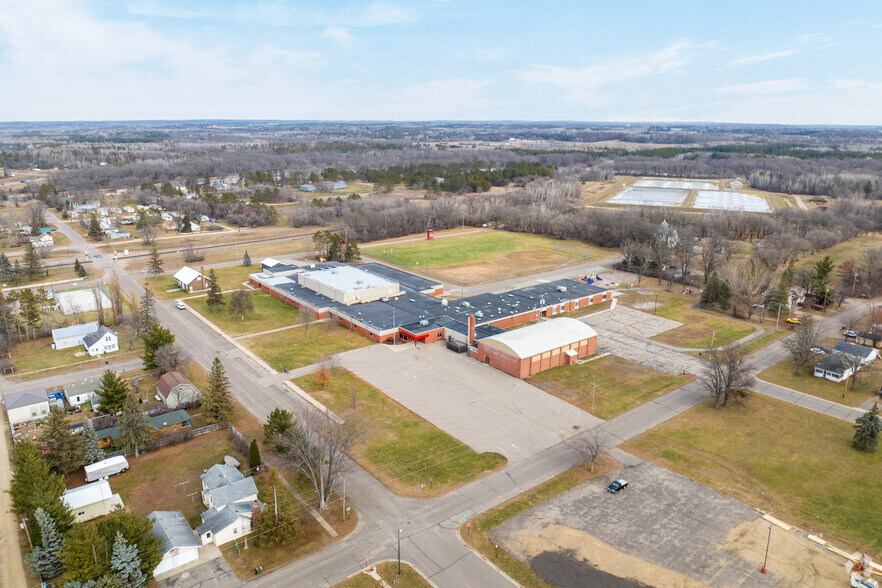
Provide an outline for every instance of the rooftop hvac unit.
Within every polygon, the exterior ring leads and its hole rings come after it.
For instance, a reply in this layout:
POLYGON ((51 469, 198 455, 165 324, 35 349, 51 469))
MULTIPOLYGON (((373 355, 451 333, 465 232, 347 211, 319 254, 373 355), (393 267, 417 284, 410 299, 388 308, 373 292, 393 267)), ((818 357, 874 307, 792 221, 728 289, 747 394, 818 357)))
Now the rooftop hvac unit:
POLYGON ((470 302, 466 301, 463 301, 461 304, 462 306, 467 308, 471 306, 470 302))
POLYGON ((441 302, 442 306, 448 306, 448 300, 444 299, 442 299, 441 302))
POLYGON ((557 285, 557 290, 561 292, 566 292, 568 287, 560 285, 558 287, 557 285))
POLYGON ((545 304, 545 300, 544 298, 540 298, 539 302, 542 306, 543 305, 545 304))
POLYGON ((483 316, 483 312, 479 310, 474 313, 476 318, 482 318, 483 316))
POLYGON ((388 302, 389 300, 389 298, 387 297, 382 297, 381 300, 383 302, 388 302))
POLYGON ((419 324, 422 326, 428 326, 429 322, 428 320, 424 319, 423 319, 419 321, 419 324))
POLYGON ((311 264, 308 266, 312 269, 313 269, 317 266, 315 264, 311 264))

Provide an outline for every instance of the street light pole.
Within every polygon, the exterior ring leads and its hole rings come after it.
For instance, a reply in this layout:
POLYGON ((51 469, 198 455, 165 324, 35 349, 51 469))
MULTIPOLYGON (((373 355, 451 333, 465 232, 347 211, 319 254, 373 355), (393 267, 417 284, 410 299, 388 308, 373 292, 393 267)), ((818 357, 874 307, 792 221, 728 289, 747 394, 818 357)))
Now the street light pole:
POLYGON ((400 577, 401 573, 401 559, 400 554, 401 556, 400 543, 402 529, 398 529, 398 557, 397 555, 398 563, 398 574, 400 577))
POLYGON ((654 314, 657 314, 657 303, 658 295, 656 292, 655 297, 654 314))
POLYGON ((716 330, 714 329, 712 329, 712 334, 711 349, 713 349, 714 345, 716 330))
POLYGON ((764 561, 761 571, 762 575, 767 573, 766 565, 768 556, 772 527, 772 523, 769 526, 769 532, 767 542, 767 546, 765 554, 764 561))

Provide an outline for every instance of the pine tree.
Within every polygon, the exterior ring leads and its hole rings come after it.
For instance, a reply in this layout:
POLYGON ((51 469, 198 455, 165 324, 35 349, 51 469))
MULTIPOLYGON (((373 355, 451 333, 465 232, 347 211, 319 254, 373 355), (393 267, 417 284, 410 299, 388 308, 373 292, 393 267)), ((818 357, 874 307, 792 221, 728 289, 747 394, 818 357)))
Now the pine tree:
POLYGON ((145 284, 143 295, 140 298, 139 308, 140 312, 141 332, 147 332, 153 325, 157 323, 156 312, 156 304, 155 297, 150 286, 145 284))
POLYGON ((90 223, 87 234, 91 238, 96 240, 100 239, 103 233, 97 216, 93 214, 91 217, 90 223))
POLYGON ((26 325, 31 328, 34 335, 34 339, 36 339, 36 329, 40 322, 41 318, 41 305, 34 294, 30 289, 24 289, 19 292, 18 299, 20 316, 26 325))
POLYGON ((136 459, 138 456, 138 448, 142 447, 150 441, 154 432, 150 424, 148 417, 140 412, 140 408, 138 402, 133 394, 128 394, 123 405, 122 412, 117 422, 119 438, 125 448, 133 449, 136 459))
POLYGON ((105 455, 99 444, 94 427, 89 419, 86 419, 83 424, 81 435, 83 444, 83 460, 85 465, 90 465, 102 460, 105 455))
POLYGON ((14 276, 14 271, 13 267, 11 263, 5 254, 0 254, 0 281, 4 282, 9 282, 13 280, 14 276))
POLYGON ((115 414, 122 410, 125 400, 129 393, 128 383, 112 370, 106 370, 102 376, 100 386, 97 391, 97 400, 98 408, 103 412, 107 414, 115 414))
POLYGON ((264 545, 269 546, 285 545, 297 538, 301 534, 302 526, 300 519, 291 515, 290 509, 285 509, 278 499, 277 489, 281 484, 280 477, 276 469, 272 468, 269 473, 269 477, 266 484, 268 489, 263 498, 267 505, 265 511, 260 513, 256 521, 252 517, 252 532, 257 532, 260 536, 264 545))
POLYGON ((34 279, 38 278, 43 274, 44 270, 38 251, 32 242, 29 240, 25 247, 25 251, 23 256, 26 275, 30 279, 34 279))
POLYGON ((251 259, 247 251, 248 250, 246 250, 243 256, 243 265, 247 267, 251 267, 251 259))
POLYGON ((12 279, 13 283, 18 283, 23 280, 24 276, 20 263, 19 259, 16 259, 13 266, 12 279))
POLYGON ((256 439, 252 439, 250 444, 249 451, 249 468, 253 469, 261 465, 261 460, 260 451, 256 439))
POLYGON ((88 272, 82 264, 75 258, 75 264, 74 268, 76 272, 79 277, 84 278, 88 277, 88 272))
MULTIPOLYGON (((73 515, 61 499, 66 487, 64 477, 52 471, 48 462, 43 459, 38 448, 28 441, 19 441, 14 447, 12 453, 12 462, 14 469, 8 492, 10 496, 11 512, 28 517, 32 522, 36 508, 42 508, 52 517, 61 533, 66 533, 73 524, 73 515)), ((39 527, 28 522, 32 540, 36 543, 40 543, 39 527)))
POLYGON ((142 357, 146 369, 150 369, 157 368, 156 359, 156 353, 159 348, 165 345, 173 344, 175 341, 175 336, 167 329, 158 324, 153 324, 144 336, 144 354, 142 357))
POLYGON ((192 232, 192 227, 190 218, 188 213, 184 215, 181 225, 181 233, 188 233, 192 232))
POLYGON ((71 434, 67 424, 65 411, 57 406, 53 406, 42 429, 40 440, 45 444, 49 451, 46 456, 51 465, 61 474, 66 474, 82 466, 83 451, 80 436, 71 434))
POLYGON ((856 420, 856 424, 853 427, 855 430, 853 441, 853 446, 861 451, 870 452, 875 452, 878 446, 880 435, 882 432, 882 421, 879 417, 879 407, 877 403, 874 403, 873 407, 863 415, 856 420))
POLYGON ((146 582, 146 578, 140 568, 141 562, 138 553, 138 545, 129 545, 121 533, 117 533, 114 543, 111 559, 111 567, 128 586, 137 587, 143 586, 146 582))
POLYGON ((212 311, 212 312, 216 311, 217 307, 224 304, 222 292, 219 284, 218 284, 214 270, 210 269, 207 277, 209 281, 209 287, 206 302, 212 311))
POLYGON ((148 263, 148 273, 154 276, 157 276, 162 274, 164 270, 162 260, 155 245, 151 248, 150 257, 148 263))
POLYGON ((231 420, 234 416, 235 408, 230 388, 230 383, 225 373, 224 367, 219 358, 215 356, 209 375, 208 387, 203 400, 203 411, 206 415, 209 422, 219 422, 231 420))
POLYGON ((61 573, 63 568, 59 557, 63 547, 63 540, 55 522, 43 508, 38 508, 33 515, 40 530, 41 544, 35 547, 31 553, 26 556, 25 560, 31 570, 31 575, 47 580, 61 573))
POLYGON ((345 256, 345 261, 350 262, 357 261, 361 259, 360 251, 356 243, 354 241, 346 243, 345 256))

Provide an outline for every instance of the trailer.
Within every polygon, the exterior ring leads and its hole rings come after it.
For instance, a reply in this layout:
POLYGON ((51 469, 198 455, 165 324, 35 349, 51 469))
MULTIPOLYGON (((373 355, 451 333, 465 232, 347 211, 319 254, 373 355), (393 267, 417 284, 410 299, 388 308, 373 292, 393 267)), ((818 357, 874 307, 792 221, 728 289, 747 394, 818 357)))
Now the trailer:
POLYGON ((129 466, 128 462, 124 456, 117 456, 89 465, 85 466, 85 478, 86 482, 93 482, 117 474, 122 473, 128 470, 129 466))

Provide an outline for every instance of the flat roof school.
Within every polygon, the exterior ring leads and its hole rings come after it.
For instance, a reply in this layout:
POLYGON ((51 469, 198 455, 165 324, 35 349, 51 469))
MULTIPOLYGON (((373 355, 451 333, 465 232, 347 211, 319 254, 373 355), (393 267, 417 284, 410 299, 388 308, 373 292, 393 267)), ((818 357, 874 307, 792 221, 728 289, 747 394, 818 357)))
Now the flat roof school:
POLYGON ((250 283, 277 298, 318 318, 331 318, 373 340, 383 342, 398 339, 427 342, 447 340, 474 345, 476 340, 501 333, 503 329, 559 314, 610 299, 610 293, 605 289, 568 279, 564 279, 496 294, 482 294, 453 301, 436 298, 443 290, 443 284, 377 263, 366 263, 356 267, 335 263, 323 263, 302 267, 273 260, 265 260, 262 272, 249 275, 250 283), (469 330, 469 316, 474 316, 474 333, 469 330))

